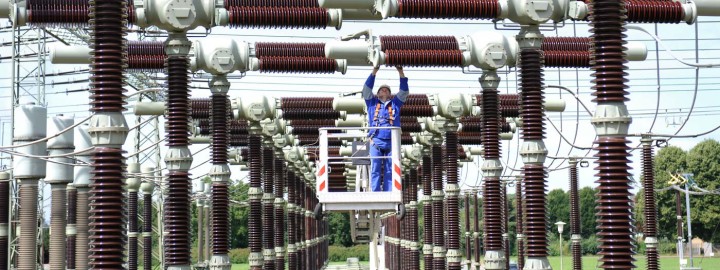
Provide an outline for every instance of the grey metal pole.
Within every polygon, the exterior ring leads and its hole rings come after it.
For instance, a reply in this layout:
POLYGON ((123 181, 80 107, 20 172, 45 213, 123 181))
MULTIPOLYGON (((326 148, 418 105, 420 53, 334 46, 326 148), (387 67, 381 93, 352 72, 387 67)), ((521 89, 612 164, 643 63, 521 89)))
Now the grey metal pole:
POLYGON ((688 183, 685 183, 685 195, 686 205, 687 227, 687 235, 688 243, 690 243, 690 248, 688 256, 689 260, 688 259, 690 267, 693 267, 693 259, 692 234, 691 223, 690 206, 690 202, 689 187, 688 183))

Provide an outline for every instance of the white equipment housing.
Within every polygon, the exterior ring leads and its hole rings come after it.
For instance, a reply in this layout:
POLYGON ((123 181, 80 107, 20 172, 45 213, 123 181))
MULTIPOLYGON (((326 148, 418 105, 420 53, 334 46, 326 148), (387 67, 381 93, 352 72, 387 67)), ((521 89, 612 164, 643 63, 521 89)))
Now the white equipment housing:
MULTIPOLYGON (((316 166, 317 170, 316 177, 316 189, 318 198, 325 211, 346 211, 351 210, 388 211, 399 210, 402 204, 402 170, 400 140, 401 129, 397 127, 334 127, 330 128, 320 128, 319 144, 320 148, 319 156, 316 166), (369 186, 369 179, 362 179, 370 174, 358 174, 354 192, 329 192, 329 164, 338 163, 346 164, 351 163, 355 159, 370 159, 366 156, 352 156, 348 157, 336 156, 328 156, 328 138, 352 139, 360 142, 366 138, 369 130, 389 129, 391 133, 391 157, 377 157, 389 159, 392 163, 391 168, 392 172, 391 192, 371 192, 369 186), (331 133, 327 131, 351 131, 346 133, 331 133)), ((360 171, 370 171, 365 168, 356 168, 360 171)), ((356 165, 360 167, 369 165, 356 165)))

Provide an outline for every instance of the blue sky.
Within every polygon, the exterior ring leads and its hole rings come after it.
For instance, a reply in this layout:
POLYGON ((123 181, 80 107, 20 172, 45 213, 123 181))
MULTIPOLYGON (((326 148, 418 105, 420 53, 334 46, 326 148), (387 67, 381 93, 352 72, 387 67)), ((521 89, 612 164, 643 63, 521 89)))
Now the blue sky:
MULTIPOLYGON (((655 42, 644 33, 629 30, 627 34, 630 41, 644 42, 649 51, 647 61, 628 63, 630 100, 627 104, 633 118, 630 133, 645 133, 674 134, 685 120, 694 100, 694 112, 679 134, 692 134, 704 132, 720 125, 720 106, 716 103, 720 79, 713 75, 714 69, 701 69, 697 78, 694 68, 683 65, 661 50, 656 58, 655 42)), ((441 20, 393 20, 378 22, 344 22, 341 31, 333 28, 321 30, 238 29, 214 28, 209 38, 219 42, 231 38, 241 41, 322 42, 371 28, 374 35, 467 35, 481 31, 497 31, 493 25, 485 21, 441 20)), ((317 75, 271 74, 251 72, 241 79, 232 79, 231 97, 252 95, 291 96, 333 96, 343 92, 359 91, 369 71, 370 67, 349 67, 347 74, 317 75)), ((702 17, 697 25, 668 25, 637 24, 649 31, 658 33, 666 48, 673 50, 675 55, 688 61, 705 63, 720 62, 719 31, 720 21, 702 17), (696 27, 699 34, 697 42, 700 59, 696 60, 696 27)), ((411 93, 436 93, 440 92, 479 93, 478 74, 464 74, 458 69, 406 68, 411 93)), ((592 146, 594 132, 588 115, 572 96, 557 89, 547 88, 545 97, 554 99, 561 98, 568 102, 565 113, 548 113, 550 119, 568 140, 581 147, 592 146)), ((87 82, 46 87, 48 111, 50 116, 60 113, 73 114, 79 119, 87 117, 88 92, 65 93, 66 90, 86 88, 87 82)), ((591 100, 590 70, 556 69, 545 69, 545 85, 560 85, 579 92, 581 101, 594 110, 591 100)), ((3 60, 0 64, 0 83, 0 120, 3 128, 2 145, 10 144, 9 122, 11 61, 3 60)), ((574 149, 560 137, 550 123, 546 123, 547 138, 546 143, 551 156, 586 155, 587 151, 574 149)), ((550 172, 548 179, 549 190, 557 188, 568 189, 566 163, 549 159, 546 165, 551 169, 562 168, 550 172)), ((512 168, 519 169, 523 164, 516 152, 520 142, 516 137, 503 143, 503 162, 507 164, 506 175, 513 174, 512 168)), ((569 22, 561 28, 543 33, 547 36, 590 36, 587 24, 569 22)), ((476 157, 476 163, 465 164, 461 172, 463 189, 480 184, 478 173, 481 160, 476 157)), ((514 72, 501 72, 501 93, 516 93, 516 77, 514 72)), ((383 68, 379 74, 377 85, 387 83, 397 89, 397 73, 392 68, 383 68)), ((717 132, 698 138, 673 139, 669 144, 688 149, 705 138, 718 138, 717 132)), ((580 168, 580 186, 595 186, 592 165, 588 168, 580 168)), ((87 68, 81 65, 55 65, 47 64, 47 73, 87 68)), ((640 179, 639 151, 634 151, 632 172, 636 180, 640 179)), ((86 78, 79 76, 48 77, 47 83, 86 78)), ((207 163, 191 172, 196 176, 207 173, 210 167, 207 163)), ((210 152, 206 150, 195 155, 195 164, 203 162, 210 152)), ((192 97, 206 97, 211 94, 206 90, 194 90, 192 97)), ((11 46, 0 47, 0 56, 11 55, 11 46)), ((517 33, 516 29, 498 30, 510 38, 517 33)), ((0 38, 4 43, 11 40, 10 32, 1 32, 0 38)), ((233 179, 243 178, 246 173, 233 169, 233 179)), ((132 139, 127 139, 126 150, 132 152, 132 139)), ((197 151, 206 146, 194 145, 190 150, 197 151)), ((128 118, 129 125, 134 125, 134 119, 128 118)), ((639 138, 631 138, 636 146, 639 138)), ((205 88, 205 83, 194 83, 205 88)))

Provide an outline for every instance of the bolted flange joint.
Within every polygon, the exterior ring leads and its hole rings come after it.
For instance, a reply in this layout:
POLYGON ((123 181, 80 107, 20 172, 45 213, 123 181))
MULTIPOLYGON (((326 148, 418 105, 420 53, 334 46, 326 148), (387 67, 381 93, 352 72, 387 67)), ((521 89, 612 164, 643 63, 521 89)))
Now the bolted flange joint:
POLYGON ((231 172, 229 166, 226 164, 214 164, 211 168, 210 173, 208 174, 212 181, 215 182, 225 182, 229 181, 231 172))
POLYGON ((168 170, 173 171, 187 171, 190 169, 193 159, 192 154, 187 146, 170 146, 165 156, 165 161, 168 170))

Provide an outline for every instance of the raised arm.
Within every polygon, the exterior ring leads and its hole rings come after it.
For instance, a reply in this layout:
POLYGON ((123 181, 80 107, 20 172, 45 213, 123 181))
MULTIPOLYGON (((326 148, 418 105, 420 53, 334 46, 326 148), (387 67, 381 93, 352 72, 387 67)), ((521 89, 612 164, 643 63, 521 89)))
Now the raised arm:
POLYGON ((379 67, 375 67, 372 72, 370 76, 367 79, 363 87, 362 95, 365 100, 371 100, 376 97, 372 94, 372 90, 374 86, 376 75, 379 69, 379 67))
POLYGON ((400 80, 400 90, 395 97, 401 102, 404 104, 409 94, 408 78, 405 75, 402 66, 396 66, 397 69, 399 74, 400 80))

